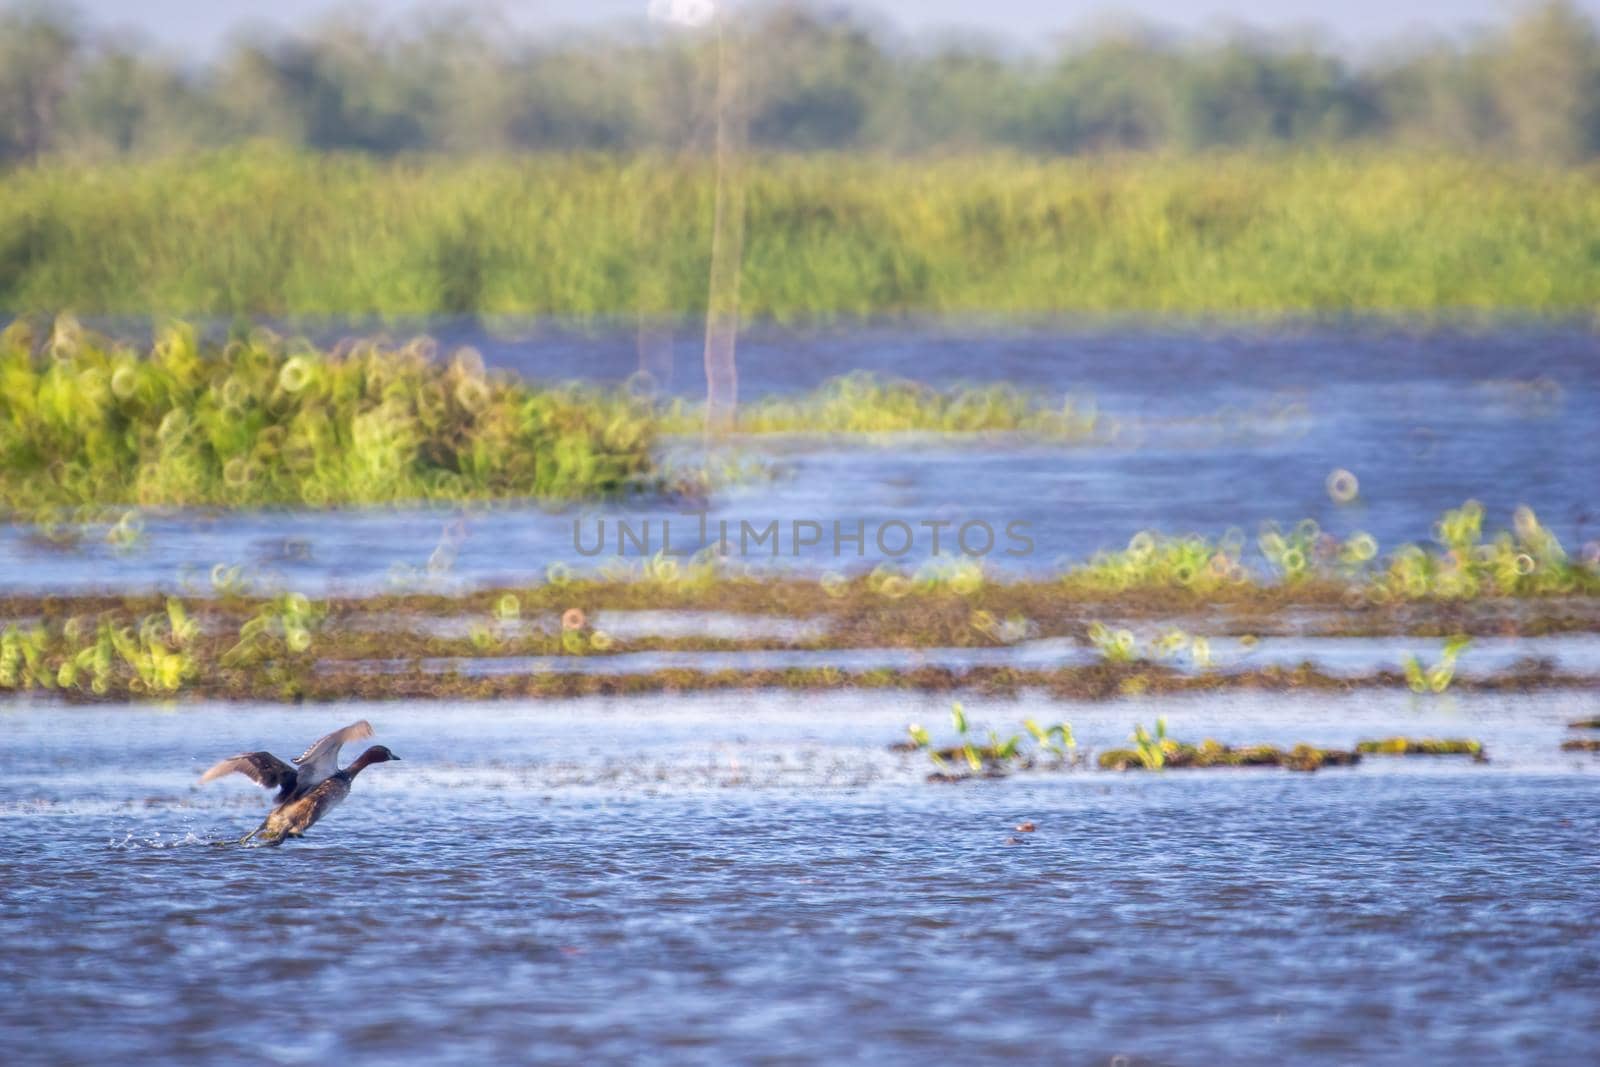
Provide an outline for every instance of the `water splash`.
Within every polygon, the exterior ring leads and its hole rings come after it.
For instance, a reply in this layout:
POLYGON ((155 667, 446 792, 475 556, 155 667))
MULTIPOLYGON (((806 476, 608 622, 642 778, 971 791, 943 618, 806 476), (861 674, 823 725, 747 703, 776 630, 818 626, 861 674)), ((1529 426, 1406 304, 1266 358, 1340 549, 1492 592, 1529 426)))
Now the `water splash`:
POLYGON ((108 849, 120 851, 133 851, 147 849, 168 849, 199 845, 214 846, 234 843, 229 839, 199 835, 192 831, 188 831, 180 835, 176 833, 165 835, 158 831, 152 834, 140 834, 133 831, 127 831, 121 841, 114 837, 107 840, 108 849))

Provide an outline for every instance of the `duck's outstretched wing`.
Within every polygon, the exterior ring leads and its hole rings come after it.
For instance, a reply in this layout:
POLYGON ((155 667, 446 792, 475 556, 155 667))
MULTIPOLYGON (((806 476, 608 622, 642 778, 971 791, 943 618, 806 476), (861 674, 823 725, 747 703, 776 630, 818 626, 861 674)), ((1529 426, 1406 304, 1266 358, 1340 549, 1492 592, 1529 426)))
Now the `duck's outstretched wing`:
POLYGON ((296 770, 268 752, 259 751, 240 754, 219 762, 206 771, 199 780, 202 784, 235 772, 244 774, 258 784, 269 789, 282 788, 297 777, 296 770))
POLYGON ((360 720, 317 740, 300 756, 293 761, 304 781, 320 782, 338 772, 338 755, 343 744, 372 737, 375 732, 368 721, 360 720))

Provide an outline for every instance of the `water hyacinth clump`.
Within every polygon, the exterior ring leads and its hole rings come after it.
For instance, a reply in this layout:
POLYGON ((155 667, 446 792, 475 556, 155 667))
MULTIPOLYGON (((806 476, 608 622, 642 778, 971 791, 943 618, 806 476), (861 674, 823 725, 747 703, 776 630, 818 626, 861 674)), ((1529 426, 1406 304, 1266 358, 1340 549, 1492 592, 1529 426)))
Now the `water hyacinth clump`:
POLYGON ((1512 529, 1499 532, 1486 542, 1483 538, 1484 508, 1474 500, 1448 512, 1436 523, 1434 534, 1438 550, 1410 544, 1394 552, 1373 584, 1373 592, 1379 599, 1417 599, 1423 597, 1462 599, 1485 595, 1562 594, 1593 588, 1597 571, 1592 560, 1571 560, 1558 538, 1541 523, 1533 509, 1523 506, 1514 511, 1512 529))
POLYGON ((1032 719, 1025 719, 1022 724, 1033 743, 1031 750, 1023 733, 1014 733, 1004 736, 991 728, 977 734, 960 701, 952 704, 950 718, 956 737, 953 743, 939 745, 924 726, 914 723, 907 726, 909 741, 896 747, 901 750, 925 753, 934 767, 933 780, 952 781, 975 775, 1000 777, 1012 769, 1029 769, 1041 763, 1062 768, 1075 759, 1077 744, 1070 724, 1063 722, 1045 726, 1032 719))
POLYGON ((168 600, 165 612, 149 613, 132 626, 106 616, 95 620, 75 616, 55 624, 8 625, 0 633, 0 690, 76 690, 102 697, 115 688, 132 694, 155 695, 174 693, 196 678, 201 666, 193 647, 201 631, 179 600, 168 600))
POLYGON ((1097 764, 1101 769, 1118 771, 1145 770, 1275 767, 1301 772, 1314 772, 1326 766, 1350 766, 1359 762, 1362 750, 1327 749, 1303 743, 1287 748, 1264 744, 1231 746, 1209 738, 1195 745, 1167 737, 1163 720, 1158 720, 1155 735, 1137 725, 1133 735, 1134 748, 1106 750, 1098 755, 1097 764))
POLYGON ((1098 553, 1085 563, 1068 568, 1059 580, 1074 592, 1104 596, 1143 590, 1179 590, 1211 598, 1265 587, 1263 578, 1274 578, 1280 591, 1309 593, 1322 589, 1343 594, 1352 604, 1600 593, 1600 556, 1590 549, 1575 560, 1529 506, 1515 509, 1511 528, 1484 540, 1482 504, 1470 501, 1446 512, 1434 526, 1432 543, 1406 543, 1384 556, 1375 537, 1361 530, 1342 538, 1322 529, 1314 519, 1304 519, 1286 530, 1271 522, 1264 526, 1257 539, 1259 561, 1247 560, 1245 535, 1236 528, 1215 539, 1193 534, 1175 537, 1144 530, 1135 535, 1124 550, 1098 553))
POLYGON ((560 499, 621 493, 654 485, 654 423, 647 409, 624 394, 569 388, 544 388, 489 373, 470 349, 440 361, 426 341, 394 349, 363 341, 326 353, 257 329, 220 347, 203 345, 190 327, 166 328, 148 353, 139 353, 94 336, 64 317, 43 337, 23 320, 0 333, 0 504, 16 512, 77 505, 337 505, 523 496, 560 499))
POLYGON ((1153 587, 1171 587, 1188 589, 1198 593, 1209 593, 1228 586, 1246 583, 1250 577, 1243 563, 1244 541, 1242 533, 1232 530, 1216 541, 1199 536, 1169 537, 1149 531, 1142 531, 1132 537, 1124 550, 1098 553, 1086 563, 1072 568, 1062 579, 1070 584, 1110 592, 1153 587))

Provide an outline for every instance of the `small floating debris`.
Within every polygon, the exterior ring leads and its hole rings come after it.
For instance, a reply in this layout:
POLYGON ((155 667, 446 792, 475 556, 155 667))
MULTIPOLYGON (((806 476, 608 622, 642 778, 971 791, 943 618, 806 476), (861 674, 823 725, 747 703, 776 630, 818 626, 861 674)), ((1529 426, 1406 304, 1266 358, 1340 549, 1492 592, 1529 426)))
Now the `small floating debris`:
POLYGON ((1469 739, 1419 739, 1397 736, 1385 739, 1359 741, 1356 746, 1356 752, 1371 755, 1425 755, 1434 756, 1467 755, 1480 762, 1488 761, 1480 742, 1469 739))
POLYGON ((1560 748, 1564 751, 1583 751, 1600 753, 1600 739, 1572 739, 1563 742, 1560 748))
POLYGON ((1600 730, 1600 717, 1595 718, 1585 719, 1572 721, 1567 725, 1571 729, 1595 729, 1600 730))
POLYGON ((1014 827, 1015 831, 1019 833, 1032 833, 1036 831, 1036 826, 1034 822, 1030 821, 1023 821, 1014 827))
POLYGON ((1325 749, 1302 743, 1288 749, 1270 745, 1229 746, 1214 739, 1207 739, 1197 745, 1174 741, 1163 737, 1154 745, 1143 744, 1137 749, 1112 749, 1099 754, 1098 765, 1102 769, 1115 771, 1277 766, 1292 771, 1313 772, 1325 766, 1350 766, 1360 762, 1360 752, 1334 749, 1325 749))

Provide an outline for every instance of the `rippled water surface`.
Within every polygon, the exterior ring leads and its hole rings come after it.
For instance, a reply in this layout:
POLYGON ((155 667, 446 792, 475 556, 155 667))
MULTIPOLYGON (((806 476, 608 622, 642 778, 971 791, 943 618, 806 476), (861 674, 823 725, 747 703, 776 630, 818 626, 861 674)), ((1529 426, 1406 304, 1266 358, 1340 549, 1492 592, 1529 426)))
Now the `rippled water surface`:
POLYGON ((887 751, 911 719, 943 725, 944 699, 842 693, 629 699, 460 706, 78 708, 10 703, 0 708, 0 989, 0 1037, 8 1062, 441 1062, 813 1063, 1026 1060, 1056 1063, 1419 1062, 1594 1062, 1600 1050, 1600 757, 1559 752, 1567 720, 1599 711, 1591 694, 1204 698, 1082 706, 969 699, 972 716, 1006 730, 1024 716, 1072 720, 1085 747, 1122 743, 1132 723, 1164 712, 1179 738, 1338 744, 1395 733, 1481 738, 1492 761, 1381 759, 1309 776, 1263 770, 1125 775, 1076 770, 944 786, 926 783, 921 758, 887 751), (404 761, 367 771, 346 803, 301 842, 270 850, 228 844, 258 820, 264 803, 246 781, 192 785, 209 761, 249 746, 291 755, 316 734, 363 714, 404 761))

